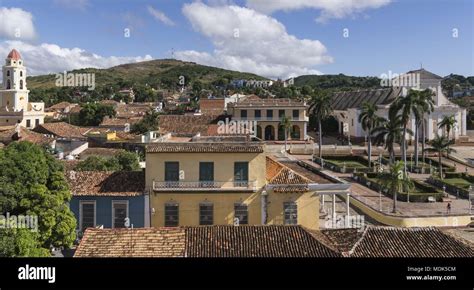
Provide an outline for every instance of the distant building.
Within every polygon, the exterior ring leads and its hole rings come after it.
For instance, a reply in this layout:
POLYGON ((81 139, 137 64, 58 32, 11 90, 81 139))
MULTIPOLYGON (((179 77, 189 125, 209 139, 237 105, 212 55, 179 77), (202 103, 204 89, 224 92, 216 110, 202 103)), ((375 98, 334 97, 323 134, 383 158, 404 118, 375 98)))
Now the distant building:
MULTIPOLYGON (((442 135, 445 129, 437 127, 445 115, 448 116, 454 115, 457 121, 456 128, 449 134, 454 134, 455 139, 466 135, 466 109, 462 108, 448 100, 441 90, 441 77, 423 69, 418 69, 399 76, 403 80, 408 75, 413 77, 420 83, 414 84, 395 84, 386 88, 377 89, 359 90, 337 92, 333 94, 332 101, 333 116, 338 120, 340 134, 348 134, 352 137, 364 138, 366 134, 358 120, 361 111, 362 105, 366 102, 376 105, 378 109, 377 114, 382 117, 388 119, 388 111, 390 106, 397 97, 405 97, 410 89, 418 90, 431 89, 434 93, 434 110, 431 114, 426 114, 424 120, 425 135, 428 140, 433 139, 437 134, 442 135), (348 128, 348 132, 344 132, 344 126, 348 128)), ((415 130, 415 117, 411 116, 408 126, 414 133, 415 130)), ((407 138, 413 139, 414 135, 407 138)))
POLYGON ((26 68, 18 51, 14 49, 8 54, 4 67, 3 65, 3 87, 0 91, 0 126, 20 124, 22 126, 31 129, 39 125, 44 123, 44 119, 45 115, 44 110, 44 102, 29 103, 29 90, 27 90, 26 77, 26 68))
POLYGON ((236 102, 227 104, 227 110, 228 114, 232 115, 232 120, 241 121, 257 121, 256 136, 262 140, 285 140, 284 128, 280 124, 283 117, 285 116, 289 118, 291 123, 291 127, 290 134, 291 140, 307 140, 307 127, 309 120, 307 113, 308 105, 302 101, 287 99, 262 99, 255 95, 251 95, 240 99, 236 102))
POLYGON ((263 88, 267 88, 273 85, 273 81, 271 80, 256 80, 250 79, 252 80, 237 79, 239 80, 232 80, 230 84, 232 84, 230 85, 237 88, 248 87, 256 88, 258 87, 263 88))

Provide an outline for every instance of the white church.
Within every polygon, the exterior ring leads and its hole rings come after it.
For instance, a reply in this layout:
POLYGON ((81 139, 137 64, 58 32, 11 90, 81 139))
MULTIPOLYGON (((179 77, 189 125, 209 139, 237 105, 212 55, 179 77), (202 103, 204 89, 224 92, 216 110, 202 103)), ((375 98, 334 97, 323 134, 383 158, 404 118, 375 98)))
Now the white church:
MULTIPOLYGON (((424 69, 419 69, 408 72, 399 76, 400 82, 391 84, 388 88, 338 92, 333 95, 332 101, 333 115, 339 123, 339 132, 345 135, 350 134, 351 138, 364 138, 366 134, 358 120, 364 102, 368 102, 376 105, 378 109, 377 114, 387 120, 389 106, 399 96, 403 97, 407 94, 409 89, 416 89, 418 90, 431 89, 435 94, 433 98, 434 102, 434 112, 425 115, 425 135, 428 140, 432 140, 437 134, 441 136, 444 132, 444 128, 439 128, 438 125, 444 117, 454 115, 457 122, 454 129, 455 140, 466 136, 466 121, 467 113, 465 108, 462 108, 448 100, 441 90, 441 77, 424 69), (346 126, 346 130, 342 129, 346 126)), ((415 119, 413 115, 409 123, 409 127, 414 133, 415 129, 415 119)), ((451 139, 454 132, 450 132, 451 139)), ((409 136, 411 140, 415 136, 409 136)))
POLYGON ((44 122, 45 113, 44 112, 44 102, 29 103, 29 90, 27 90, 26 81, 26 68, 18 51, 14 49, 7 56, 5 64, 2 69, 3 73, 3 82, 0 91, 0 126, 12 126, 19 125, 31 129, 44 122))

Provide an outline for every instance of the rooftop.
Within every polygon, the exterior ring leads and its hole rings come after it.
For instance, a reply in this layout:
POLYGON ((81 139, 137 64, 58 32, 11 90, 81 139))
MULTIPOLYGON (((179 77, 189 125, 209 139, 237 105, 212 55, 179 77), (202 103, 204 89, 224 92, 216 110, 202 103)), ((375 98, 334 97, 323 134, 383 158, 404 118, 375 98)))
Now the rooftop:
POLYGON ((332 100, 331 105, 333 110, 346 110, 350 108, 361 108, 362 104, 366 102, 376 105, 387 105, 393 102, 402 92, 402 88, 396 87, 390 87, 390 88, 347 91, 335 92, 332 96, 332 100))
POLYGON ((39 133, 46 134, 50 134, 62 138, 76 138, 80 139, 85 138, 84 134, 91 129, 76 126, 63 122, 55 122, 53 123, 47 123, 41 124, 34 128, 34 131, 39 133))
POLYGON ((197 115, 160 115, 159 118, 159 124, 160 130, 164 133, 173 133, 185 135, 196 135, 197 133, 206 134, 208 131, 211 124, 217 124, 219 120, 224 120, 225 116, 198 115, 197 115))
POLYGON ((139 171, 125 171, 113 172, 91 171, 67 171, 66 177, 73 196, 135 196, 142 195, 145 190, 145 177, 143 172, 139 171))
POLYGON ((268 98, 264 99, 257 97, 259 96, 251 95, 244 98, 240 99, 236 102, 229 103, 227 107, 306 107, 306 102, 298 100, 294 100, 287 98, 268 98))
POLYGON ((199 102, 200 109, 202 114, 207 115, 220 115, 224 113, 225 104, 225 100, 224 98, 214 99, 208 99, 202 98, 199 102))
POLYGON ((12 49, 10 53, 8 54, 7 59, 19 60, 21 59, 21 55, 20 54, 16 49, 12 49))
POLYGON ((0 142, 7 144, 13 141, 27 141, 32 143, 37 144, 43 145, 52 143, 54 139, 46 136, 42 134, 34 132, 24 127, 19 126, 17 127, 13 127, 6 130, 0 129, 0 142))
POLYGON ((228 142, 224 143, 206 142, 185 142, 183 143, 158 143, 147 145, 146 150, 147 153, 264 153, 264 147, 263 143, 251 142, 228 142))
POLYGON ((130 257, 340 257, 341 255, 314 238, 313 235, 300 226, 200 226, 195 227, 164 228, 120 229, 87 229, 74 257, 115 257, 119 256, 130 257))
POLYGON ((366 226, 365 230, 360 232, 355 229, 325 230, 322 231, 328 238, 345 256, 356 257, 405 257, 428 258, 457 257, 474 257, 474 251, 471 246, 461 240, 446 234, 439 229, 433 227, 415 228, 385 227, 366 226))

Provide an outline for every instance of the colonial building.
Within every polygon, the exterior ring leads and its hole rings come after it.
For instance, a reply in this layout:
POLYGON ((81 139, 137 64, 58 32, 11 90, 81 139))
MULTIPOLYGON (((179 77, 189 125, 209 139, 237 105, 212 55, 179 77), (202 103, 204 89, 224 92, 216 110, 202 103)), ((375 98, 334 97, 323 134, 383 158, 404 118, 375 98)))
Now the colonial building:
POLYGON ((4 67, 3 65, 3 86, 0 91, 0 126, 20 124, 22 126, 30 129, 44 123, 44 119, 45 115, 43 102, 29 103, 29 90, 27 90, 26 81, 26 68, 18 51, 14 49, 8 54, 4 67))
POLYGON ((146 188, 150 191, 151 211, 151 226, 156 227, 196 226, 201 225, 300 225, 313 229, 319 229, 319 196, 328 192, 346 194, 350 184, 334 184, 323 177, 309 178, 266 155, 264 144, 257 142, 182 142, 180 143, 157 143, 146 146, 146 188))
MULTIPOLYGON (((358 120, 361 111, 362 105, 366 102, 377 105, 378 111, 378 115, 388 119, 388 110, 393 101, 398 97, 405 97, 410 89, 420 90, 431 89, 434 93, 433 99, 435 104, 433 112, 425 115, 424 124, 426 138, 430 140, 434 138, 437 134, 442 135, 444 128, 437 128, 444 116, 454 115, 457 122, 454 131, 449 134, 454 134, 456 139, 466 135, 466 110, 449 101, 442 91, 441 86, 442 77, 434 74, 424 69, 421 69, 408 72, 398 77, 396 83, 392 78, 391 83, 388 88, 338 92, 333 95, 332 101, 333 115, 338 120, 340 133, 345 135, 350 134, 351 137, 359 137, 364 138, 366 134, 358 120), (343 131, 344 126, 349 129, 347 133, 343 131)), ((409 128, 415 132, 415 119, 413 115, 409 122, 409 128)))
POLYGON ((256 122, 256 137, 262 140, 285 140, 285 131, 281 123, 282 118, 286 116, 291 120, 291 127, 290 134, 291 140, 307 140, 307 127, 309 119, 307 115, 307 111, 308 107, 306 102, 288 99, 262 99, 254 95, 250 95, 244 99, 240 99, 236 102, 227 104, 227 112, 232 116, 232 120, 239 121, 245 121, 256 122))

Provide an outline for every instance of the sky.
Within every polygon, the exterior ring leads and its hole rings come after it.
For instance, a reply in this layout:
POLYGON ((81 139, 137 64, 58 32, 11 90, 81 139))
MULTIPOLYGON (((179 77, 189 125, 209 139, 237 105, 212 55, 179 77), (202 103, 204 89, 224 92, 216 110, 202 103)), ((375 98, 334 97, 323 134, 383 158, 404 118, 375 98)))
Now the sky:
POLYGON ((390 73, 402 73, 422 67, 441 76, 453 73, 468 76, 474 75, 474 1, 468 0, 206 0, 25 0, 0 0, 0 58, 15 48, 21 53, 30 76, 88 67, 106 68, 121 64, 154 59, 173 58, 234 70, 254 73, 274 79, 309 74, 342 74, 360 76, 379 76, 390 73))

